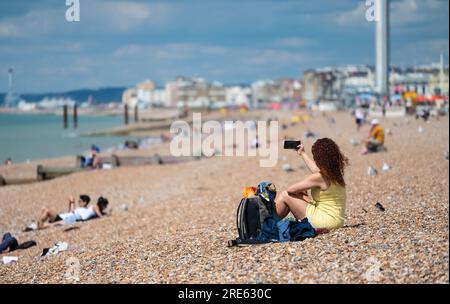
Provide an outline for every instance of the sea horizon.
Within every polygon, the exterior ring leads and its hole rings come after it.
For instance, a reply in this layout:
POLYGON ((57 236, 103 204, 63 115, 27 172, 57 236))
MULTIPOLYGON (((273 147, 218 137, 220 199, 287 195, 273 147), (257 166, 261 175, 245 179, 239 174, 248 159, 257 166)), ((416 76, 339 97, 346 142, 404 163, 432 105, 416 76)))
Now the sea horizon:
POLYGON ((98 146, 103 150, 122 144, 125 138, 116 136, 82 136, 83 133, 104 129, 120 126, 123 119, 119 116, 80 115, 78 118, 78 128, 73 129, 73 121, 69 120, 67 129, 63 129, 63 120, 61 116, 56 114, 24 113, 4 113, 0 112, 0 160, 2 163, 9 158, 15 163, 21 163, 31 161, 69 156, 81 155, 88 152, 92 143, 98 146))

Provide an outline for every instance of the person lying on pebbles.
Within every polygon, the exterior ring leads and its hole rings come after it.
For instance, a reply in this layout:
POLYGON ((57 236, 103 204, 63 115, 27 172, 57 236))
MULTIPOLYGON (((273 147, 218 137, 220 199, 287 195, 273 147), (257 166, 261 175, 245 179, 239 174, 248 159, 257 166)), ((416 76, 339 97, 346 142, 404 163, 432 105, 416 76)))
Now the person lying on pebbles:
POLYGON ((317 140, 312 147, 313 160, 308 156, 302 143, 297 148, 297 152, 305 162, 312 174, 301 181, 292 185, 277 198, 276 203, 276 212, 280 218, 284 218, 291 212, 298 221, 307 218, 311 224, 315 229, 333 229, 342 227, 344 223, 345 208, 346 202, 346 184, 344 178, 344 170, 349 160, 343 155, 335 142, 328 138, 322 138, 317 140), (312 199, 308 196, 307 190, 311 190, 312 199))
POLYGON ((13 252, 14 251, 18 249, 26 249, 37 245, 37 243, 36 242, 32 240, 19 244, 17 239, 8 232, 3 235, 2 240, 0 244, 0 254, 13 252))
POLYGON ((107 212, 106 211, 109 201, 103 197, 98 198, 97 204, 87 207, 91 200, 88 195, 80 195, 77 208, 75 208, 75 202, 74 198, 69 198, 69 203, 68 212, 62 213, 58 213, 45 207, 41 211, 38 217, 37 225, 30 224, 25 230, 26 231, 48 228, 57 225, 68 224, 72 224, 78 221, 85 221, 111 214, 111 211, 107 212))

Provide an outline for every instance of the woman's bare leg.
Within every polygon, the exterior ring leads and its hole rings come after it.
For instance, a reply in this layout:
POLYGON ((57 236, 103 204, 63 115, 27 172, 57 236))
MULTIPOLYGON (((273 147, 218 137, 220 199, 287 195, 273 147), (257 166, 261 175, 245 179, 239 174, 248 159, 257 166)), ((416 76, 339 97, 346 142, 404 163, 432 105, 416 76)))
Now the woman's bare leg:
POLYGON ((306 209, 309 201, 308 196, 304 193, 294 194, 290 195, 287 191, 283 191, 279 197, 276 202, 276 212, 280 218, 284 218, 291 212, 297 220, 300 220, 306 217, 306 209))

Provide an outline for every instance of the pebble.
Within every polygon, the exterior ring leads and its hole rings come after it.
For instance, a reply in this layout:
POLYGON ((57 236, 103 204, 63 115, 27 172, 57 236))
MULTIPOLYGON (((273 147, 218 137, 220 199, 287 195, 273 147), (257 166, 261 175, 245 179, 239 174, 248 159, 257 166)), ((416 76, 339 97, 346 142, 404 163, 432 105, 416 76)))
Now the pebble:
POLYGON ((391 166, 389 164, 385 163, 384 162, 382 169, 382 171, 386 171, 384 172, 389 171, 391 170, 391 166))
POLYGON ((370 176, 374 176, 378 174, 378 171, 373 167, 369 167, 367 170, 367 175, 370 176))
MULTIPOLYGON (((226 241, 236 238, 236 211, 244 186, 257 184, 266 180, 274 182, 279 192, 301 180, 307 171, 285 175, 281 164, 289 163, 296 169, 302 162, 295 153, 286 153, 286 159, 273 168, 260 168, 258 157, 214 157, 205 160, 160 166, 129 167, 100 171, 83 172, 40 183, 0 188, 0 231, 19 231, 16 236, 20 242, 34 239, 39 245, 19 252, 19 260, 16 264, 0 267, 1 283, 30 283, 43 284, 70 283, 64 276, 68 269, 66 260, 73 257, 80 260, 79 283, 242 283, 367 283, 366 277, 371 277, 371 269, 380 275, 375 283, 449 283, 448 184, 448 167, 442 165, 443 152, 448 150, 448 117, 426 124, 427 136, 413 136, 422 122, 412 120, 407 128, 404 123, 395 128, 395 139, 386 137, 387 152, 361 156, 359 149, 354 149, 348 138, 365 135, 365 130, 357 136, 353 120, 346 114, 335 113, 336 120, 343 137, 336 137, 333 129, 328 127, 325 119, 319 115, 308 122, 308 126, 326 137, 334 138, 351 162, 344 175, 347 186, 346 227, 300 242, 262 245, 238 248, 226 248, 226 241), (110 216, 78 224, 81 228, 67 233, 57 228, 25 233, 19 232, 36 217, 36 211, 42 201, 51 209, 64 211, 66 197, 87 193, 94 199, 105 194, 114 210, 120 210, 124 202, 130 205, 127 213, 115 212, 110 216), (65 251, 46 259, 38 258, 43 249, 62 239, 70 244, 76 244, 83 250, 65 251), (369 165, 381 168, 386 160, 393 169, 387 174, 381 174, 375 178, 367 178, 365 171, 369 165), (381 202, 386 211, 382 212, 374 206, 376 202, 381 202), (369 257, 374 257, 380 264, 368 264, 369 257)), ((285 130, 287 138, 295 138, 304 131, 305 125, 298 124, 285 130)), ((0 175, 5 176, 4 171, 13 169, 0 167, 0 175)), ((307 154, 311 152, 312 141, 306 148, 307 154)), ((35 167, 29 170, 35 175, 35 167)))
POLYGON ((384 212, 385 210, 384 206, 379 202, 378 201, 375 205, 376 208, 381 211, 384 212))
POLYGON ((350 144, 353 146, 359 146, 360 145, 360 141, 354 140, 356 139, 352 138, 350 140, 350 144))
POLYGON ((295 171, 290 165, 291 164, 283 164, 282 168, 284 172, 289 173, 295 171))

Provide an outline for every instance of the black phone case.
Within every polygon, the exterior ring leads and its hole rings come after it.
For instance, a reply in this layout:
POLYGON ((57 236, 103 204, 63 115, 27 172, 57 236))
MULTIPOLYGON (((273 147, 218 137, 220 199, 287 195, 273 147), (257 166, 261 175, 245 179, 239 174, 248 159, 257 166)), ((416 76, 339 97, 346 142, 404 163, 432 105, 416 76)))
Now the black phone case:
POLYGON ((301 143, 301 141, 296 141, 288 140, 284 142, 284 149, 297 149, 297 148, 301 143))

